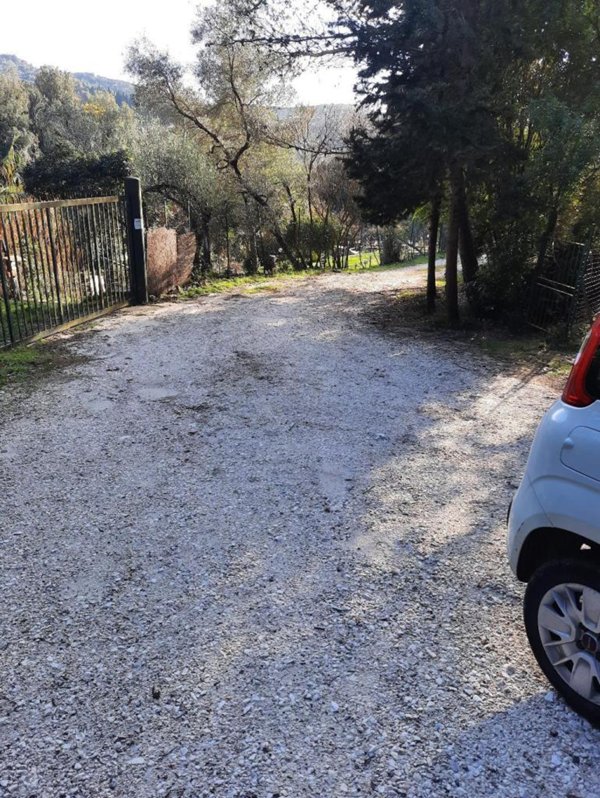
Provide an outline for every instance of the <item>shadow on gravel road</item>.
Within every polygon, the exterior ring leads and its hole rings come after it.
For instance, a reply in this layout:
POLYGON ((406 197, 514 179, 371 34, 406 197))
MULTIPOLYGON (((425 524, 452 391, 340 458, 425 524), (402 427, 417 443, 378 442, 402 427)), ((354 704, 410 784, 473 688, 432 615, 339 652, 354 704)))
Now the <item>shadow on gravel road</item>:
POLYGON ((45 385, 44 395, 24 399, 16 422, 2 426, 0 517, 11 520, 3 531, 3 664, 1 776, 15 794, 201 798, 443 798, 536 798, 596 795, 600 788, 595 752, 600 738, 548 694, 527 647, 521 620, 521 588, 509 572, 505 552, 505 511, 528 452, 529 439, 548 397, 539 385, 524 386, 460 343, 412 332, 384 334, 367 321, 379 277, 368 274, 353 292, 333 278, 237 301, 217 297, 105 319, 94 336, 81 336, 78 348, 91 359, 68 382, 45 385))

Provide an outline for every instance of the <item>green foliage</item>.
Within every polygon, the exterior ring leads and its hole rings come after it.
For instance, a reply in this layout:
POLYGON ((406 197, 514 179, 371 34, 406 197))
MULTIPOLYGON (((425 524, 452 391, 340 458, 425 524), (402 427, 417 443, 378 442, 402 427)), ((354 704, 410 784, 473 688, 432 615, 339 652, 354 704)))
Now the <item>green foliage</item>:
POLYGON ((22 169, 33 155, 34 149, 35 137, 30 127, 29 110, 29 93, 19 79, 16 72, 12 69, 0 75, 0 197, 5 199, 20 192, 22 169))
POLYGON ((0 387, 27 379, 34 375, 46 374, 52 367, 56 357, 56 351, 41 342, 31 345, 14 347, 10 349, 0 350, 0 387))
POLYGON ((554 236, 568 237, 590 222, 597 191, 600 150, 600 12, 596 2, 573 0, 531 0, 510 4, 489 0, 408 0, 392 6, 387 0, 360 0, 340 21, 352 35, 354 56, 361 67, 359 87, 370 113, 369 125, 357 128, 350 138, 349 173, 362 181, 362 205, 371 220, 381 224, 399 219, 434 197, 444 186, 453 223, 458 225, 464 266, 473 267, 470 282, 477 272, 467 255, 484 255, 476 284, 469 284, 469 297, 484 311, 521 310, 528 277, 554 236))
POLYGON ((190 299, 220 293, 227 293, 241 289, 246 294, 254 293, 260 291, 267 291, 274 281, 285 279, 299 279, 319 276, 313 271, 306 270, 296 271, 287 270, 274 275, 263 275, 257 274, 226 278, 210 278, 181 292, 180 297, 190 299))
POLYGON ((79 155, 68 148, 54 148, 49 155, 43 155, 24 170, 25 185, 27 192, 40 199, 70 198, 113 195, 121 192, 124 178, 130 174, 129 156, 123 151, 100 155, 79 155))
POLYGON ((32 90, 30 107, 31 125, 43 153, 48 154, 56 151, 58 157, 68 147, 80 155, 98 154, 103 155, 123 149, 129 142, 134 121, 133 111, 127 106, 119 106, 114 96, 106 92, 98 92, 84 100, 79 96, 75 81, 71 75, 53 68, 43 67, 37 73, 34 86, 32 90))
MULTIPOLYGON (((134 88, 131 84, 125 81, 107 78, 86 72, 73 73, 79 96, 84 100, 99 92, 109 93, 114 96, 119 105, 131 104, 134 88)), ((0 75, 8 72, 15 71, 20 81, 25 84, 33 84, 39 69, 26 61, 10 54, 0 54, 0 75)))
POLYGON ((198 48, 193 77, 166 55, 144 41, 130 51, 129 68, 139 81, 135 97, 142 112, 169 126, 154 143, 146 138, 143 152, 136 147, 135 161, 150 180, 145 182, 165 199, 185 208, 199 241, 201 256, 198 270, 204 274, 212 267, 230 274, 243 268, 249 275, 285 262, 299 271, 321 261, 322 255, 339 262, 357 237, 362 223, 354 198, 356 187, 330 150, 342 141, 342 127, 323 113, 316 124, 310 108, 295 112, 274 110, 288 99, 290 79, 294 74, 285 60, 267 46, 246 47, 232 40, 245 24, 234 1, 202 7, 192 36, 198 48))
POLYGON ((23 153, 18 153, 13 143, 10 148, 6 156, 0 159, 0 201, 10 202, 10 199, 22 191, 21 167, 24 160, 23 153))
POLYGON ((0 158, 4 158, 13 147, 18 152, 26 152, 31 146, 33 138, 30 130, 29 109, 29 94, 26 88, 20 81, 15 71, 10 71, 0 75, 0 158))
POLYGON ((7 200, 26 189, 38 199, 113 194, 122 189, 122 180, 129 172, 128 148, 134 123, 133 111, 127 106, 119 106, 114 96, 105 91, 83 99, 72 76, 55 68, 44 67, 36 71, 31 85, 22 82, 14 69, 0 73, 0 196, 7 200))

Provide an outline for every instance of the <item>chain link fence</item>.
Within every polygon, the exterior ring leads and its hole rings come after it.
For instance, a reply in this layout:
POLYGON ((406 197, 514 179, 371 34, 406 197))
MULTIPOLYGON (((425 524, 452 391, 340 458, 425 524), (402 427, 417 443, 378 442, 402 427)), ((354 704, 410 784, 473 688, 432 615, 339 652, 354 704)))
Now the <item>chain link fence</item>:
POLYGON ((567 244, 555 244, 547 254, 541 268, 536 271, 531 283, 529 302, 528 321, 531 326, 558 340, 567 340, 589 326, 591 319, 600 312, 600 249, 592 247, 590 243, 569 243, 567 244))

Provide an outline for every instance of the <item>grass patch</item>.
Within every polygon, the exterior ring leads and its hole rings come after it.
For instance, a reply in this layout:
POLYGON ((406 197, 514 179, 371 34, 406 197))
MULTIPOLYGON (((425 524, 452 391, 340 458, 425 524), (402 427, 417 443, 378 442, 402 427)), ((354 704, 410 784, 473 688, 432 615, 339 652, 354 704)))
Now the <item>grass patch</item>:
POLYGON ((541 335, 535 332, 518 335, 511 334, 501 327, 490 327, 475 334, 472 339, 484 352, 495 359, 517 367, 538 367, 544 373, 557 378, 566 379, 571 369, 576 350, 569 347, 557 347, 552 345, 541 335))
POLYGON ((352 265, 352 257, 350 261, 349 271, 356 272, 374 271, 376 272, 399 269, 419 265, 427 265, 428 261, 428 256, 424 255, 425 256, 417 256, 411 259, 391 264, 381 265, 380 266, 378 256, 376 261, 371 265, 361 265, 357 261, 356 265, 352 265))
POLYGON ((64 357, 59 354, 58 347, 38 342, 34 344, 18 346, 10 349, 0 350, 0 389, 6 385, 28 380, 49 373, 64 357))
MULTIPOLYGON (((227 277, 213 276, 207 278, 202 284, 194 285, 180 291, 178 297, 184 299, 189 299, 223 293, 228 293, 240 290, 247 294, 267 292, 275 293, 280 290, 274 283, 281 280, 314 278, 327 274, 335 273, 339 274, 375 271, 383 271, 403 269, 410 266, 427 264, 427 256, 422 256, 403 262, 380 266, 378 260, 369 266, 350 265, 348 269, 336 271, 315 269, 295 271, 281 271, 273 275, 260 274, 248 276, 227 277)), ((352 256, 356 260, 358 264, 358 256, 352 256)))
POLYGON ((387 331, 398 331, 405 335, 407 331, 416 331, 438 337, 442 335, 449 340, 459 340, 483 352, 501 364, 503 368, 513 372, 526 379, 541 375, 551 378, 562 384, 569 374, 578 345, 557 344, 537 332, 527 330, 517 333, 512 332, 496 321, 476 319, 469 315, 463 298, 461 305, 461 328, 449 329, 443 292, 445 285, 444 280, 437 280, 438 296, 435 313, 426 315, 426 290, 422 287, 386 292, 374 313, 372 323, 387 331))
POLYGON ((315 270, 304 270, 306 271, 280 272, 274 275, 260 275, 232 277, 210 277, 202 284, 188 287, 179 293, 180 298, 189 299, 221 293, 227 293, 241 289, 246 293, 271 292, 278 292, 279 288, 271 284, 275 281, 286 279, 302 279, 321 276, 322 272, 315 270))
POLYGON ((249 294, 272 293, 277 293, 280 291, 280 287, 269 283, 265 283, 265 284, 253 286, 245 290, 245 293, 249 294))
POLYGON ((378 268, 380 265, 379 253, 367 253, 369 254, 355 255, 350 255, 348 259, 348 271, 367 271, 378 268))

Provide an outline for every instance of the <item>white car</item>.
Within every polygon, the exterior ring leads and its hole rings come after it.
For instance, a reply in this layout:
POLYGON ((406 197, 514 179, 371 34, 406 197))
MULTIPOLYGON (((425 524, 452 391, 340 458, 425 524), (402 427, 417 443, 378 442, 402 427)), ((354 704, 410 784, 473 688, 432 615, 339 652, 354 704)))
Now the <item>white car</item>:
POLYGON ((600 316, 590 330, 575 361, 562 398, 551 407, 540 424, 531 448, 525 474, 509 510, 509 556, 512 569, 519 579, 527 583, 524 606, 525 626, 532 649, 545 675, 573 708, 593 723, 600 724, 600 316))

